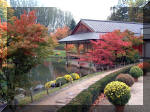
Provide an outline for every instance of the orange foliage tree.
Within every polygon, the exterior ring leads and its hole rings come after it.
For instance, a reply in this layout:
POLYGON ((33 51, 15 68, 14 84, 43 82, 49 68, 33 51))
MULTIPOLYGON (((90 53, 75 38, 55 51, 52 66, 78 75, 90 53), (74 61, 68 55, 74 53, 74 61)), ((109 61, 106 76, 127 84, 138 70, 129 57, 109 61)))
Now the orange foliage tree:
POLYGON ((33 66, 34 66, 39 63, 45 58, 49 56, 52 52, 54 44, 53 40, 49 37, 48 33, 48 29, 44 26, 40 24, 37 24, 36 21, 35 11, 32 11, 27 14, 25 11, 20 17, 20 19, 19 19, 15 17, 12 18, 10 23, 5 24, 7 23, 0 24, 0 71, 1 69, 0 75, 4 77, 0 77, 0 81, 6 82, 5 88, 1 85, 0 84, 1 89, 0 93, 3 98, 8 101, 11 105, 15 95, 15 91, 16 87, 20 87, 25 88, 25 84, 26 85, 30 88, 30 82, 29 78, 27 74, 33 66), (7 65, 11 65, 11 67, 9 66, 7 65))
POLYGON ((58 40, 59 40, 69 35, 70 33, 69 27, 65 26, 61 28, 58 28, 52 33, 50 35, 54 41, 58 44, 58 40))

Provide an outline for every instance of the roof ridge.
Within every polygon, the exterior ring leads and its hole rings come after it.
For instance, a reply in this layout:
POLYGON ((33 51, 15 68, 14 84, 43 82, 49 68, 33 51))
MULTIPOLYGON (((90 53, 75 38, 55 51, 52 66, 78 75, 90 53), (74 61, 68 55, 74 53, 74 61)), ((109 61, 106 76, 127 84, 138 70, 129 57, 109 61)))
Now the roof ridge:
POLYGON ((106 22, 118 23, 131 24, 137 24, 142 25, 144 23, 135 22, 131 22, 119 21, 106 20, 100 20, 88 19, 81 19, 81 21, 93 21, 106 22))

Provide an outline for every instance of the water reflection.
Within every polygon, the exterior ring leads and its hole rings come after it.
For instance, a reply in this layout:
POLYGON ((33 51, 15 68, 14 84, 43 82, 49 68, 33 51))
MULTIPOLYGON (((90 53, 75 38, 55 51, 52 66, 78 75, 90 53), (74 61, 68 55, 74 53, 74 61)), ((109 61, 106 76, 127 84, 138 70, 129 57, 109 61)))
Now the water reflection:
MULTIPOLYGON (((73 65, 69 63, 67 67, 66 60, 66 59, 55 58, 51 58, 46 60, 42 63, 44 64, 41 64, 32 69, 30 73, 32 77, 32 81, 34 84, 35 85, 39 84, 43 84, 48 81, 54 80, 58 77, 60 76, 64 76, 65 74, 69 74, 75 72, 80 74, 80 76, 83 76, 90 73, 90 72, 94 72, 88 69, 82 68, 78 66, 73 65)), ((73 60, 74 62, 76 61, 74 60, 73 60)))

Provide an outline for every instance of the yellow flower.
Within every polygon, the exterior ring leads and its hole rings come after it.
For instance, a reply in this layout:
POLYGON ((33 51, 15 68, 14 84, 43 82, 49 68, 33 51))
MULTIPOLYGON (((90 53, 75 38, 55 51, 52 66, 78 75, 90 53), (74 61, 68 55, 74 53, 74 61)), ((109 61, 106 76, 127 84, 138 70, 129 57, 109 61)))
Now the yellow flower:
POLYGON ((65 79, 70 82, 73 81, 73 78, 68 74, 64 76, 65 79))
POLYGON ((118 81, 112 81, 114 82, 109 82, 111 83, 107 84, 104 90, 104 94, 108 97, 109 100, 109 98, 113 100, 110 102, 114 102, 112 103, 117 102, 118 102, 118 101, 121 97, 124 98, 121 96, 129 96, 127 98, 131 97, 130 96, 130 87, 125 84, 125 83, 118 81))
POLYGON ((45 88, 47 89, 51 87, 51 85, 56 83, 56 80, 52 81, 50 81, 45 84, 45 88))

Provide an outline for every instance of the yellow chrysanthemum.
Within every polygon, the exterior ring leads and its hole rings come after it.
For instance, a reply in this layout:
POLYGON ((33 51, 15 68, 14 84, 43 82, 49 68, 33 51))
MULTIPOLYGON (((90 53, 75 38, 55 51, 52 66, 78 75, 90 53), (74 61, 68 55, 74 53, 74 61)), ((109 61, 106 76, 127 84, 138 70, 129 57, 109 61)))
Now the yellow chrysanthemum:
POLYGON ((64 77, 66 80, 70 82, 74 80, 73 79, 69 74, 66 74, 64 77))

